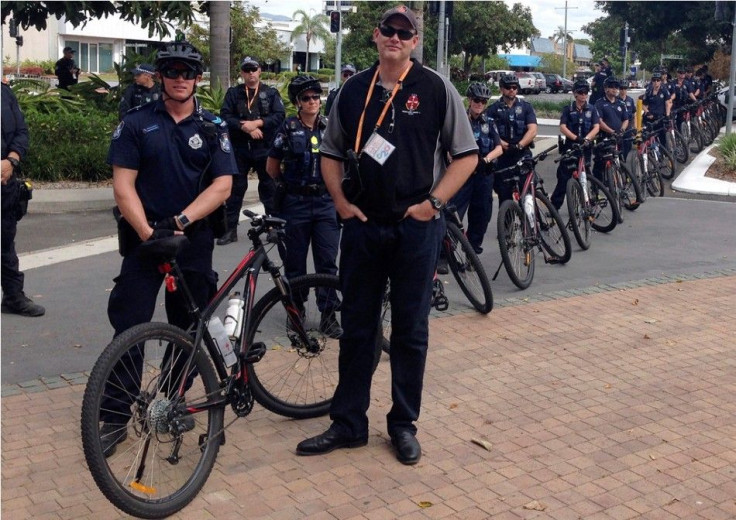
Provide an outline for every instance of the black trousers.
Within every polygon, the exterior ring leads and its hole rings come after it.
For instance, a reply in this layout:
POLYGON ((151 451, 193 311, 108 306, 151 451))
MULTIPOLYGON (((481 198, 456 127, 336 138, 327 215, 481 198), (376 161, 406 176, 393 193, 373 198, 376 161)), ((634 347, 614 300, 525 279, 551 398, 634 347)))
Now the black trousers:
POLYGON ((266 173, 266 156, 253 157, 249 150, 234 150, 239 173, 240 174, 233 176, 231 193, 226 202, 228 229, 235 229, 237 225, 244 198, 248 185, 248 173, 252 168, 257 172, 259 182, 258 187, 259 199, 264 206, 266 214, 274 215, 273 201, 276 188, 274 180, 266 173))
POLYGON ((18 183, 16 178, 12 177, 6 185, 2 185, 1 236, 1 284, 4 299, 11 299, 22 294, 24 285, 24 275, 19 269, 19 261, 15 247, 15 239, 17 231, 17 223, 16 208, 18 193, 18 183))

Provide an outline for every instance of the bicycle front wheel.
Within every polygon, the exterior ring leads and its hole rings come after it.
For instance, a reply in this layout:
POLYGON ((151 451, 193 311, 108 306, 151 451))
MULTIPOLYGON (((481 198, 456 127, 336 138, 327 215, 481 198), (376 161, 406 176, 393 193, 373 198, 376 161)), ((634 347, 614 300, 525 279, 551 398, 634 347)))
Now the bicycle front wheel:
POLYGON ((642 155, 636 154, 633 159, 632 166, 632 174, 635 180, 638 182, 640 190, 639 192, 640 196, 639 201, 642 203, 646 201, 648 193, 646 187, 648 174, 644 164, 644 160, 642 155))
POLYGON ((672 179, 676 172, 676 163, 674 158, 670 151, 665 147, 660 147, 659 149, 661 153, 659 164, 659 169, 661 173, 662 178, 667 179, 672 179))
POLYGON ((339 307, 341 300, 338 277, 334 275, 318 274, 308 274, 289 281, 291 293, 309 341, 305 343, 296 332, 282 302, 281 294, 277 287, 272 289, 257 302, 252 311, 252 324, 246 336, 247 345, 262 341, 266 347, 266 353, 260 361, 246 366, 250 384, 255 399, 268 410, 283 416, 298 419, 317 417, 327 414, 338 380, 339 327, 340 317, 339 307))
POLYGON ((128 514, 144 518, 162 518, 172 515, 184 507, 195 497, 209 476, 220 447, 225 405, 190 415, 187 410, 198 408, 220 393, 219 382, 209 358, 202 349, 197 350, 188 373, 183 371, 194 348, 190 335, 177 327, 164 323, 146 323, 134 327, 117 336, 105 349, 92 370, 84 394, 81 418, 81 432, 84 455, 93 478, 104 495, 117 507, 128 514), (178 392, 184 381, 185 395, 178 392), (110 446, 109 436, 118 440, 110 446))
POLYGON ((675 130, 666 133, 666 145, 671 154, 679 163, 683 164, 687 162, 689 158, 689 149, 688 142, 679 131, 675 130))
POLYGON ((620 175, 618 171, 616 171, 613 162, 606 163, 604 170, 604 177, 606 181, 606 186, 612 197, 612 201, 615 206, 619 216, 618 222, 622 222, 621 214, 622 206, 622 184, 620 181, 620 175))
POLYGON ((509 277, 515 285, 521 289, 527 289, 533 280, 534 272, 534 250, 529 245, 524 236, 524 225, 523 221, 525 217, 522 210, 514 200, 506 200, 500 205, 497 225, 498 241, 503 262, 509 277))
POLYGON ((597 231, 606 233, 613 230, 619 222, 619 212, 612 195, 600 180, 593 176, 588 176, 588 183, 590 208, 593 219, 590 225, 597 231))
POLYGON ((623 184, 623 188, 621 191, 621 198, 623 207, 630 211, 635 211, 644 200, 641 193, 641 188, 637 176, 630 173, 627 167, 622 163, 620 166, 619 173, 623 184))
POLYGON ((446 236, 443 244, 448 260, 448 265, 454 277, 462 291, 476 310, 483 314, 489 313, 493 307, 493 297, 490 282, 480 260, 466 237, 454 223, 447 222, 446 236))
POLYGON ((585 210, 585 202, 582 187, 579 181, 572 177, 568 182, 566 188, 566 201, 568 209, 569 219, 569 224, 578 243, 583 250, 589 249, 591 241, 591 223, 585 210))
POLYGON ((556 258, 558 262, 564 264, 568 262, 571 257, 571 241, 561 217, 544 193, 540 190, 536 190, 536 215, 538 223, 541 242, 542 246, 548 254, 556 258))
POLYGON ((648 150, 648 167, 646 188, 650 195, 655 196, 663 196, 664 192, 664 183, 662 179, 661 168, 660 163, 652 150, 648 150))

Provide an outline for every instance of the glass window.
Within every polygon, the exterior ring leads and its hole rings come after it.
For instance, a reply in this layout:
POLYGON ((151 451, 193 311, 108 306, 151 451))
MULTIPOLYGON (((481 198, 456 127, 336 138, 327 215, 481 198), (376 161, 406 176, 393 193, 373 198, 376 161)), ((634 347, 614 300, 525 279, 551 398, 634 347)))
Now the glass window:
POLYGON ((113 45, 108 43, 99 43, 99 72, 108 72, 114 70, 113 61, 113 45))
POLYGON ((99 73, 98 60, 98 45, 90 42, 89 47, 89 66, 87 70, 89 72, 99 73))
POLYGON ((78 67, 84 71, 89 71, 89 43, 82 43, 78 52, 78 67))

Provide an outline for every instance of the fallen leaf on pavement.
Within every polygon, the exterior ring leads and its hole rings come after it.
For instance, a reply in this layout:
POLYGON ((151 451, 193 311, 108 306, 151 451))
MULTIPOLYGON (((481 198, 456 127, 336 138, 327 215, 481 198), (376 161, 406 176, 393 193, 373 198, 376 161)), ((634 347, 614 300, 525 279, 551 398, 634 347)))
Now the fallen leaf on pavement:
POLYGON ((449 409, 454 409, 458 407, 458 404, 456 403, 452 403, 449 405, 449 409))
POLYGON ((524 509, 531 510, 542 511, 546 510, 547 506, 544 504, 536 500, 534 500, 523 506, 524 509))
POLYGON ((649 334, 644 334, 643 338, 646 339, 652 339, 647 335, 649 334))
POLYGON ((634 299, 632 303, 632 305, 638 305, 639 301, 638 298, 636 299, 634 299))
POLYGON ((474 439, 476 438, 470 440, 472 442, 482 447, 488 451, 492 451, 492 444, 488 441, 480 439, 474 439))
POLYGON ((426 501, 421 501, 417 503, 420 508, 428 508, 432 506, 433 505, 432 502, 426 501))
POLYGON ((658 320, 651 318, 647 318, 649 319, 645 319, 644 322, 650 324, 656 323, 658 320))

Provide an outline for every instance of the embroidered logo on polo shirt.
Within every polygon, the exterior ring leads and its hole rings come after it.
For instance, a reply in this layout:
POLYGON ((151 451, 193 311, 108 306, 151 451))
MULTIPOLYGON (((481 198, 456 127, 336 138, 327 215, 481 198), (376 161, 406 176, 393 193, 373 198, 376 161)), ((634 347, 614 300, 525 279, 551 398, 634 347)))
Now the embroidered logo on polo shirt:
POLYGON ((412 93, 408 98, 406 102, 406 108, 411 112, 415 111, 418 107, 420 103, 419 98, 417 94, 412 93))
POLYGON ((198 134, 194 134, 189 140, 188 143, 191 148, 196 150, 202 147, 203 142, 201 138, 198 134))

